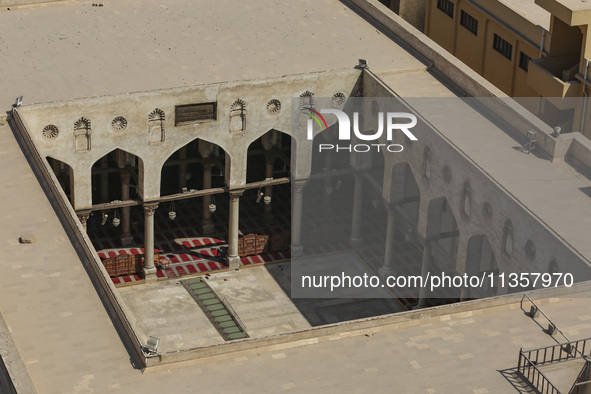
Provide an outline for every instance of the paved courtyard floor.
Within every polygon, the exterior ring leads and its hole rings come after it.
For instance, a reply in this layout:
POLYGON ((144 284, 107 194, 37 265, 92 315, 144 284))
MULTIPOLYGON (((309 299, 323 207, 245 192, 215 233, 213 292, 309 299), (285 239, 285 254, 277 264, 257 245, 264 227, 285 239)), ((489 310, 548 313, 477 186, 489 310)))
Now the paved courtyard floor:
MULTIPOLYGON (((404 311, 404 307, 393 298, 373 299, 319 298, 291 298, 290 293, 291 268, 288 262, 217 273, 206 277, 205 281, 218 297, 231 307, 242 323, 251 339, 306 329, 315 326, 404 311)), ((159 350, 163 353, 215 345, 224 341, 200 307, 181 284, 181 279, 170 280, 117 288, 144 335, 160 338, 159 350)), ((362 264, 353 252, 338 253, 340 261, 349 261, 349 265, 362 264)), ((322 257, 308 257, 311 262, 322 257)))

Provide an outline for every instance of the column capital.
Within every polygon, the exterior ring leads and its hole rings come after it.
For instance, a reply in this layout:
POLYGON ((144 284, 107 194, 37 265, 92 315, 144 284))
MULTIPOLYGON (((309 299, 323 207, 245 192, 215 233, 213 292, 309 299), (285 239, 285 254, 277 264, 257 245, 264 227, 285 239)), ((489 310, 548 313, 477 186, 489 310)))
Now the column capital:
POLYGON ((144 204, 143 206, 145 214, 146 214, 149 216, 153 216, 155 213, 155 211, 158 207, 158 203, 152 203, 150 204, 144 204))
POLYGON ((124 168, 119 170, 119 174, 122 181, 123 182, 127 181, 128 182, 130 181, 131 175, 129 171, 126 169, 124 168))
POLYGON ((295 191, 298 192, 302 192, 304 188, 308 185, 308 179, 304 179, 300 180, 297 180, 293 181, 293 186, 295 191))
POLYGON ((82 224, 85 225, 90 215, 91 211, 92 210, 82 210, 76 212, 77 215, 82 224))
POLYGON ((426 239, 424 235, 417 231, 411 230, 412 235, 410 240, 407 238, 408 241, 413 240, 417 245, 425 247, 426 246, 430 246, 431 239, 426 239))
POLYGON ((211 169, 216 166, 216 163, 212 160, 207 160, 203 162, 202 165, 204 169, 211 169))
POLYGON ((229 190, 229 193, 232 200, 237 200, 241 197, 245 190, 246 189, 232 189, 234 190, 229 190))

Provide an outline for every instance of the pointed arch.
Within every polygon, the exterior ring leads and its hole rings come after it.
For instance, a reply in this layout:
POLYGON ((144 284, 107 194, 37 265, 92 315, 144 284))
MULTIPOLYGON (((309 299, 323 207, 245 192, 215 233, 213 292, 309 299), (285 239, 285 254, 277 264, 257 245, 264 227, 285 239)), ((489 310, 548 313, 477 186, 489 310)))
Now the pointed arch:
POLYGON ((511 219, 507 219, 504 224, 503 228, 502 247, 502 251, 510 258, 513 252, 514 242, 514 230, 513 225, 511 219))
POLYGON ((230 131, 235 132, 246 131, 246 103, 243 99, 238 99, 231 105, 230 112, 230 131))
POLYGON ((75 140, 75 150, 78 152, 87 151, 91 151, 91 121, 84 117, 82 117, 74 123, 74 132, 73 132, 75 140))
POLYGON ((299 101, 300 111, 301 111, 306 107, 314 108, 315 103, 314 94, 314 93, 308 90, 307 90, 299 96, 299 101))
POLYGON ((110 202, 110 201, 127 199, 134 200, 138 199, 143 189, 142 179, 145 181, 143 174, 143 162, 141 158, 132 153, 116 148, 97 160, 92 166, 92 200, 93 204, 110 202), (129 180, 130 189, 129 196, 123 197, 122 181, 124 178, 129 180))
POLYGON ((155 144, 160 143, 165 141, 165 112, 158 108, 155 108, 148 116, 148 144, 155 144))

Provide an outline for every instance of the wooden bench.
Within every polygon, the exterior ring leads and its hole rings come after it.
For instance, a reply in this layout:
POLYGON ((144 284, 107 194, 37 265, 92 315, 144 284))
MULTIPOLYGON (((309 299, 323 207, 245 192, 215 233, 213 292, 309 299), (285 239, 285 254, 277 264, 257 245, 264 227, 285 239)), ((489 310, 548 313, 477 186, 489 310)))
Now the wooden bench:
POLYGON ((239 238, 238 243, 238 253, 240 257, 245 257, 253 255, 257 255, 268 251, 268 245, 269 235, 263 235, 249 234, 239 238))
MULTIPOLYGON (((103 264, 110 277, 114 277, 137 274, 141 274, 145 256, 142 254, 135 254, 137 255, 123 253, 112 258, 104 259, 103 264)), ((154 254, 154 263, 156 264, 160 262, 159 258, 159 254, 154 254)))

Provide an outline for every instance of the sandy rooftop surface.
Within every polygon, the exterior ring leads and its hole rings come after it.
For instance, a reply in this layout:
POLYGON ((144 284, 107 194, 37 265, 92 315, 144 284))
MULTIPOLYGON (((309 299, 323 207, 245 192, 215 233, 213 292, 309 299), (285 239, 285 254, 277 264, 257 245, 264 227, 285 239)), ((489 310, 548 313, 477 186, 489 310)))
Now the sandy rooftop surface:
POLYGON ((375 72, 421 68, 423 64, 338 0, 298 0, 294 1, 262 0, 243 2, 228 0, 206 1, 202 0, 169 1, 155 0, 107 0, 104 7, 93 7, 91 2, 79 2, 21 9, 0 12, 0 71, 3 76, 0 91, 0 105, 7 109, 17 96, 24 95, 24 104, 225 81, 263 78, 356 66, 359 58, 366 58, 375 72))

